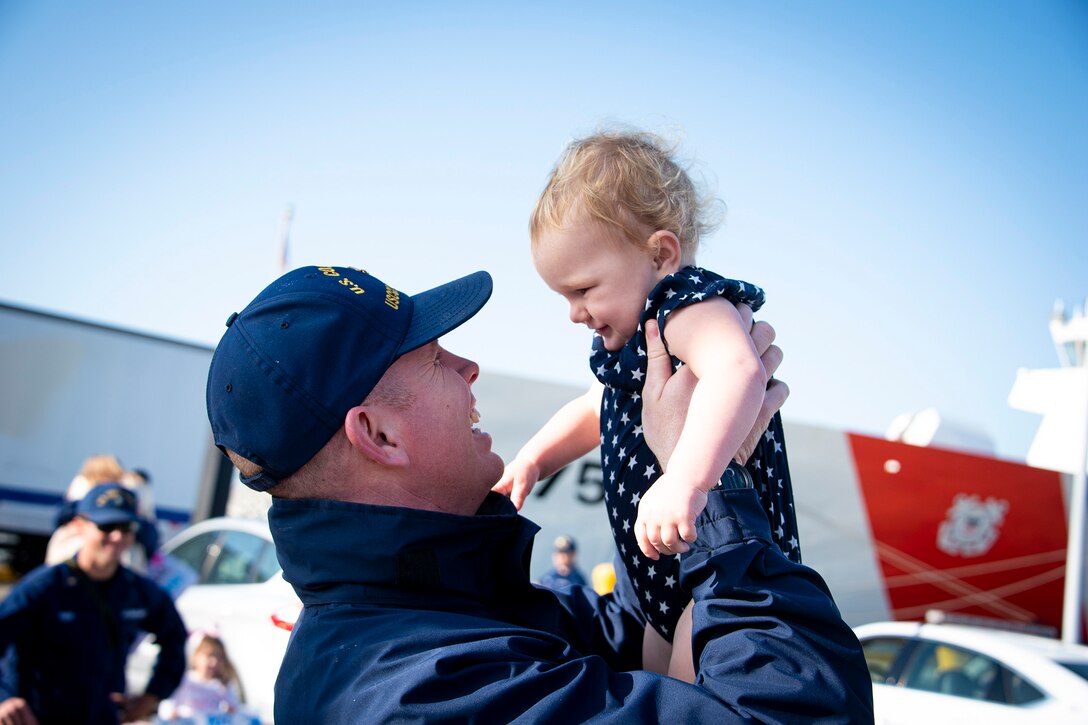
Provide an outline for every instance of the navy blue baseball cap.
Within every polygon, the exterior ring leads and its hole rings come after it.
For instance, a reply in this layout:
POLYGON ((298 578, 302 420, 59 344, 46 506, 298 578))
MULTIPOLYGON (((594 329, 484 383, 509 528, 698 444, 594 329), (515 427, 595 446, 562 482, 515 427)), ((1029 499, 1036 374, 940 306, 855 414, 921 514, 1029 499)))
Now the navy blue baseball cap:
POLYGON ((259 474, 241 478, 251 489, 265 491, 306 464, 340 429, 347 410, 362 403, 396 358, 439 338, 474 316, 490 297, 493 282, 488 272, 477 272, 413 296, 400 292, 359 268, 330 267, 303 267, 286 273, 266 288, 240 313, 232 314, 211 363, 206 394, 207 408, 215 443, 222 451, 230 450, 263 468, 259 474))
POLYGON ((138 517, 136 509, 136 495, 130 490, 117 483, 105 483, 92 488, 78 503, 76 509, 76 515, 89 520, 96 524, 103 525, 136 521, 138 517))

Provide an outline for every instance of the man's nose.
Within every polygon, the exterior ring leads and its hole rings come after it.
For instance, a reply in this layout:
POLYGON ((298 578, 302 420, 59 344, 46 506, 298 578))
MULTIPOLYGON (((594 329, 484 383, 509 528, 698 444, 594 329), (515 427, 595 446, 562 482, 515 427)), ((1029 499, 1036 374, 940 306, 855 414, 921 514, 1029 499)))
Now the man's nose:
POLYGON ((477 363, 471 360, 456 355, 450 354, 454 361, 454 366, 458 373, 462 375, 468 383, 472 383, 479 377, 479 367, 477 363))

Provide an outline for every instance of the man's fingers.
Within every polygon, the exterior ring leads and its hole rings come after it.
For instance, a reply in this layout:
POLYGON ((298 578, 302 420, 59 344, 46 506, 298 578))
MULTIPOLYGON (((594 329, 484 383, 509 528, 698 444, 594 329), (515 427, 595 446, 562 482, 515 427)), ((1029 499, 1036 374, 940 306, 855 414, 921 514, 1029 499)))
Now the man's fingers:
POLYGON ((768 378, 774 375, 783 359, 783 352, 778 346, 772 345, 761 355, 761 360, 765 371, 768 378))
POLYGON ((752 455, 775 413, 782 407, 789 394, 788 386, 780 380, 772 379, 769 383, 761 408, 752 429, 739 448, 734 460, 742 465, 746 464, 752 455))
POLYGON ((644 396, 655 399, 660 397, 660 393, 664 385, 672 375, 672 368, 671 361, 660 338, 658 326, 656 320, 647 320, 645 328, 645 333, 647 345, 647 376, 644 385, 644 396))
POLYGON ((751 327, 754 315, 753 310, 747 304, 741 303, 736 303, 735 306, 739 314, 744 325, 751 327))
POLYGON ((755 347, 758 353, 762 355, 771 345, 774 342, 776 335, 774 328, 768 323, 764 321, 759 321, 754 324, 751 329, 751 336, 755 347))
POLYGON ((766 417, 767 422, 769 422, 774 413, 778 411, 784 404, 789 394, 789 389, 787 384, 780 380, 775 379, 770 382, 765 395, 763 405, 761 409, 761 418, 766 417), (769 410, 769 414, 765 412, 769 410))

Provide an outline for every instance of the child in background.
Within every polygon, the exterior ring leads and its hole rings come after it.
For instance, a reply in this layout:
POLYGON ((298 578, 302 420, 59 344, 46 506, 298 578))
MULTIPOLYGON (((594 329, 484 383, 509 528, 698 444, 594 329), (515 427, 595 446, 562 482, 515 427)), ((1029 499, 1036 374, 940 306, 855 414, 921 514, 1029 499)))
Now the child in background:
POLYGON ((160 721, 231 722, 229 716, 239 712, 243 696, 237 674, 227 654, 222 640, 216 634, 205 632, 194 632, 190 637, 189 667, 180 685, 170 698, 160 703, 159 712, 160 721))
POLYGON ((777 414, 745 468, 729 465, 756 419, 768 381, 759 356, 733 303, 745 303, 756 311, 764 301, 761 289, 693 266, 700 237, 714 227, 706 218, 711 203, 701 198, 686 171, 673 160, 660 139, 645 132, 602 132, 570 144, 559 160, 530 218, 533 263, 545 283, 568 301, 571 321, 595 331, 590 364, 600 384, 562 408, 518 453, 494 489, 509 495, 519 509, 535 484, 600 444, 606 507, 618 554, 639 601, 626 603, 647 623, 643 667, 691 681, 695 678, 690 639, 690 595, 680 591, 678 557, 696 537, 694 523, 712 488, 754 485, 767 512, 776 544, 791 560, 800 561, 792 494, 780 418, 777 414), (641 394, 646 368, 646 334, 660 334, 677 370, 684 364, 697 381, 680 437, 664 471, 642 437, 641 394))

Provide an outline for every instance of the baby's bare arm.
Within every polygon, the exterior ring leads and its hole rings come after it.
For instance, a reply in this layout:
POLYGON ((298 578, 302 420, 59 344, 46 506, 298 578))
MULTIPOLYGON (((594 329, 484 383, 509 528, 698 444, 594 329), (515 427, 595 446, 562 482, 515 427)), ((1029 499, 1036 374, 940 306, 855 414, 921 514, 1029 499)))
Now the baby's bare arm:
MULTIPOLYGON (((696 380, 686 365, 673 373, 670 359, 660 340, 656 322, 650 321, 646 327, 648 367, 643 393, 643 416, 644 432, 648 444, 661 464, 666 467, 681 432, 696 380)), ((771 377, 757 421, 740 447, 734 460, 743 465, 750 458, 774 415, 781 409, 789 395, 788 385, 784 381, 771 377)), ((776 332, 767 321, 752 322, 753 314, 748 305, 738 304, 737 309, 745 323, 751 326, 751 337, 768 376, 775 374, 784 357, 783 350, 775 344, 776 332)))
MULTIPOLYGON (((690 414, 686 409, 697 390, 699 381, 689 365, 684 365, 673 375, 669 357, 660 341, 656 324, 651 321, 647 326, 648 373, 643 393, 644 399, 643 422, 647 441, 663 466, 669 466, 668 472, 654 484, 641 501, 636 531, 640 547, 647 556, 657 559, 657 553, 677 553, 688 550, 686 542, 695 539, 694 519, 705 505, 705 491, 691 486, 689 481, 669 475, 673 471, 670 457, 679 439, 690 414)), ((784 383, 772 380, 757 412, 754 422, 737 448, 737 460, 742 463, 750 457, 769 421, 785 401, 789 391, 784 383)), ((782 350, 773 345, 774 329, 764 321, 753 326, 751 311, 747 306, 737 305, 741 329, 750 330, 752 347, 760 359, 767 377, 772 376, 782 359, 782 350)), ((728 460, 721 451, 721 467, 716 475, 727 466, 728 460)), ((670 320, 671 331, 675 320, 670 320)))
POLYGON ((750 335, 750 325, 731 304, 719 297, 677 311, 670 317, 666 334, 672 354, 681 359, 696 380, 683 428, 669 462, 668 473, 686 484, 707 491, 714 486, 730 461, 734 457, 755 423, 766 392, 767 375, 750 335))
POLYGON ((546 478, 598 446, 600 433, 599 409, 603 386, 596 382, 587 392, 563 406, 520 450, 514 460, 507 464, 502 477, 492 489, 509 496, 519 510, 538 480, 546 478))

